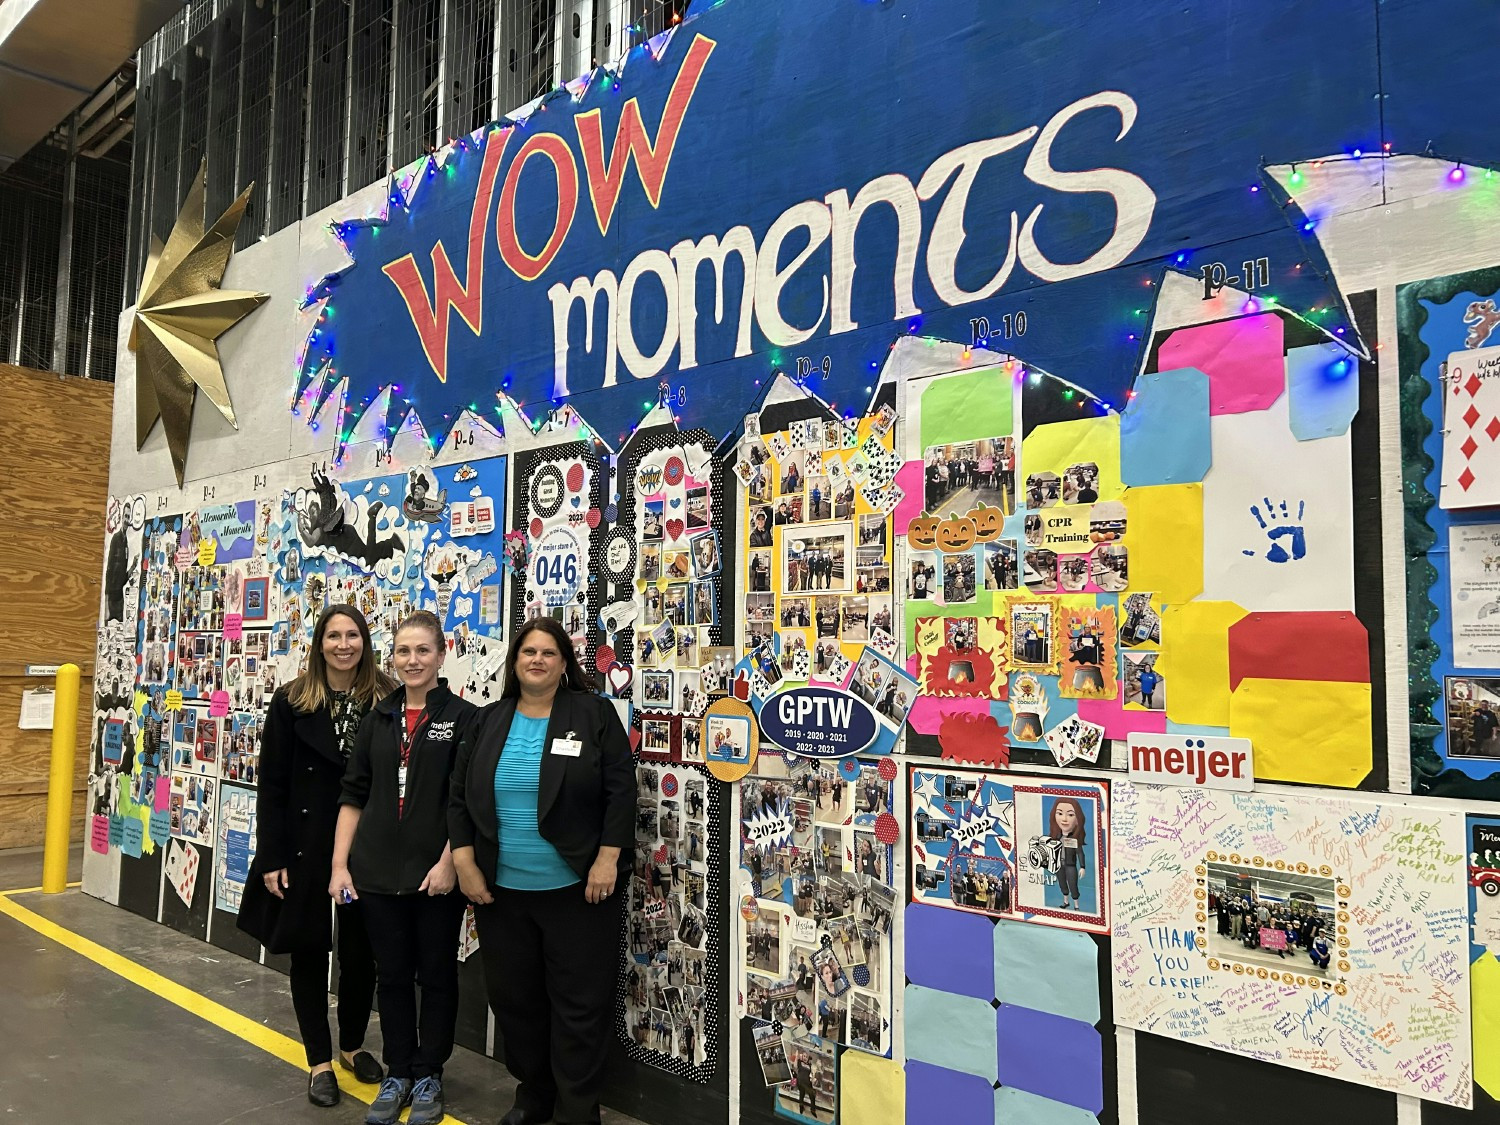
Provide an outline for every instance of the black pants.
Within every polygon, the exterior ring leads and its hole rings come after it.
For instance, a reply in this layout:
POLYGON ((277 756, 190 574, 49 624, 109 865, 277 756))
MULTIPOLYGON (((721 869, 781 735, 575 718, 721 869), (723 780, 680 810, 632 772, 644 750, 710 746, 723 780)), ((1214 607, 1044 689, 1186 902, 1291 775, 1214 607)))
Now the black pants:
POLYGON ((600 1120, 599 1100, 613 1029, 620 950, 622 890, 598 904, 589 904, 584 897, 586 883, 549 891, 496 890, 494 903, 475 907, 488 995, 503 1042, 506 1067, 519 1082, 516 1105, 530 1113, 552 1116, 557 1125, 589 1125, 600 1120))
POLYGON ((458 1005, 457 947, 464 900, 457 892, 431 897, 424 892, 401 895, 364 893, 359 900, 365 912, 378 969, 378 988, 384 1060, 391 1077, 417 1080, 430 1076, 440 1077, 453 1049, 458 1005), (416 995, 416 984, 421 983, 420 1020, 416 995))
MULTIPOLYGON (((358 903, 337 908, 337 933, 339 972, 336 989, 340 1050, 352 1052, 362 1046, 368 1026, 376 982, 375 964, 363 915, 358 903)), ((333 1061, 333 1050, 328 1018, 328 985, 330 954, 325 950, 304 950, 291 953, 290 984, 294 1007, 309 1067, 333 1061)))

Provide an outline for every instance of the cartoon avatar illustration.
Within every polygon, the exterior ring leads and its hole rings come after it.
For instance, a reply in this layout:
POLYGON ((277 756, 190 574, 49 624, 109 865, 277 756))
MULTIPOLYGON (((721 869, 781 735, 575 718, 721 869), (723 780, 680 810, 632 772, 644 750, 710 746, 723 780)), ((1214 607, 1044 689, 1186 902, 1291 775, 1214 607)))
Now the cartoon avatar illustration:
POLYGON ((1087 840, 1084 816, 1080 803, 1076 798, 1060 797, 1054 801, 1049 820, 1048 839, 1060 843, 1055 874, 1063 896, 1063 909, 1081 909, 1080 877, 1086 877, 1086 854, 1087 840))
POLYGON ((371 501, 368 510, 366 535, 362 538, 356 529, 346 523, 345 510, 336 492, 334 483, 323 473, 314 468, 311 477, 317 497, 309 500, 306 509, 298 513, 297 519, 299 532, 304 543, 313 546, 327 546, 337 553, 372 568, 379 562, 392 557, 404 549, 404 541, 393 533, 384 540, 379 539, 376 527, 379 514, 384 506, 380 500, 371 501))
POLYGON ((409 474, 408 491, 401 508, 409 519, 427 522, 437 522, 442 520, 447 504, 447 489, 440 490, 436 497, 430 497, 431 483, 425 473, 414 468, 409 474))

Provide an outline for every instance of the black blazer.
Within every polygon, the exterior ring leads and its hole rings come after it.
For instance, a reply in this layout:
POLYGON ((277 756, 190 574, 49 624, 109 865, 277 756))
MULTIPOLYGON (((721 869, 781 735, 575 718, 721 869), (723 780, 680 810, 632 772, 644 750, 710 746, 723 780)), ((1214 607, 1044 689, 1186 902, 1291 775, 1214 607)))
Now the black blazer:
MULTIPOLYGON (((626 733, 612 704, 600 695, 558 688, 544 741, 538 791, 538 833, 554 846, 579 877, 585 880, 601 846, 620 847, 619 871, 623 874, 632 868, 636 809, 635 769, 626 733), (570 737, 582 742, 577 758, 551 753, 553 740, 570 737)), ((478 867, 493 890, 499 854, 494 775, 516 711, 517 698, 503 698, 481 709, 461 744, 450 787, 448 827, 452 848, 473 847, 478 867)))
POLYGON ((294 949, 332 949, 332 923, 328 893, 335 828, 345 765, 328 707, 304 714, 291 707, 285 685, 273 695, 262 730, 260 764, 256 850, 242 900, 238 927, 258 939, 273 952, 288 952, 294 949), (279 901, 265 889, 261 875, 286 867, 289 884, 279 901))
POLYGON ((407 789, 398 820, 400 748, 399 726, 405 723, 405 688, 399 689, 379 702, 363 719, 345 771, 340 802, 363 809, 348 861, 355 887, 361 892, 403 894, 416 892, 448 843, 447 813, 449 784, 457 748, 478 708, 453 694, 442 681, 427 693, 426 712, 409 755, 407 789))

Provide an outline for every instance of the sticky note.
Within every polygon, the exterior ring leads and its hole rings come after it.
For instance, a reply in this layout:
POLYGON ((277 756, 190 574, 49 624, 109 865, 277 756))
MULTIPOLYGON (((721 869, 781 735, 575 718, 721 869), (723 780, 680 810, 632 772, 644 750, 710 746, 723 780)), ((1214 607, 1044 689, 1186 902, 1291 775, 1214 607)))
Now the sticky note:
POLYGON ((227 613, 224 618, 223 633, 224 639, 232 641, 241 640, 243 635, 243 615, 239 613, 227 613))
POLYGON ((165 709, 170 712, 180 711, 182 709, 183 697, 181 691, 174 689, 167 691, 165 698, 165 709))
POLYGON ((210 698, 210 706, 209 713, 211 717, 224 717, 228 715, 230 702, 228 693, 222 689, 213 692, 210 698))
POLYGON ((217 541, 212 538, 205 538, 199 541, 197 552, 197 562, 199 566, 213 566, 217 557, 217 541))
POLYGON ((1187 602, 1204 591, 1203 529, 1204 525, 1203 485, 1196 483, 1131 488, 1124 494, 1127 511, 1127 570, 1129 591, 1155 591, 1161 604, 1187 602))
POLYGON ((856 1050, 848 1050, 840 1056, 838 1085, 840 1101, 840 1122, 844 1125, 890 1125, 901 1120, 904 1115, 905 1076, 900 1062, 856 1050))
POLYGON ((1121 479, 1128 486, 1200 482, 1212 463, 1208 378, 1203 372, 1190 368, 1142 375, 1135 382, 1132 395, 1120 420, 1121 479))
POLYGON ((1274 312, 1182 328, 1171 334, 1159 348, 1158 363, 1162 369, 1193 368, 1205 373, 1209 381, 1210 414, 1216 415, 1264 410, 1281 396, 1286 382, 1283 362, 1284 324, 1274 312))
POLYGON ((122 850, 126 855, 136 858, 140 858, 145 834, 142 822, 137 817, 123 820, 122 827, 122 850))
POLYGON ((90 845, 92 850, 99 854, 107 854, 109 848, 110 826, 108 817, 96 815, 90 818, 90 845))
POLYGON ((1162 651, 1155 666, 1169 686, 1165 701, 1168 718, 1174 722, 1224 727, 1230 724, 1230 668, 1228 635, 1230 628, 1246 616, 1246 610, 1231 602, 1217 601, 1200 601, 1166 606, 1162 616, 1162 651))
POLYGON ((1340 345, 1331 342, 1290 349, 1284 356, 1292 432, 1297 439, 1303 441, 1345 434, 1358 410, 1359 398, 1359 362, 1340 345))
POLYGON ((111 848, 118 848, 122 846, 124 837, 124 821, 122 816, 110 816, 108 827, 108 843, 111 848))
POLYGON ((1356 787, 1371 770, 1371 686, 1367 683, 1248 678, 1242 680, 1231 695, 1230 736, 1250 739, 1254 746, 1256 778, 1263 780, 1343 787, 1356 787))
POLYGON ((170 813, 166 810, 155 810, 150 815, 149 835, 154 842, 161 845, 166 845, 170 836, 170 813))

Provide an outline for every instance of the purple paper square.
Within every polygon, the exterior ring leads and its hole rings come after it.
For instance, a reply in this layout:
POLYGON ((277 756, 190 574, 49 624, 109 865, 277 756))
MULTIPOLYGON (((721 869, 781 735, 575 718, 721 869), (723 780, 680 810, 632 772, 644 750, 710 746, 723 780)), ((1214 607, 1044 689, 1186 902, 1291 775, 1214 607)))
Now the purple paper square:
POLYGON ((1000 1083, 1098 1114, 1103 1107, 1101 1038, 1094 1027, 1083 1022, 1013 1005, 1002 1005, 996 1012, 998 1071, 1000 1083))
POLYGON ((928 988, 990 1000, 994 998, 994 924, 988 918, 955 910, 912 903, 907 906, 905 916, 906 975, 911 982, 928 988))
POLYGON ((994 1114, 994 1089, 992 1084, 977 1076, 908 1059, 905 1066, 906 1084, 906 1125, 992 1125, 994 1114))

